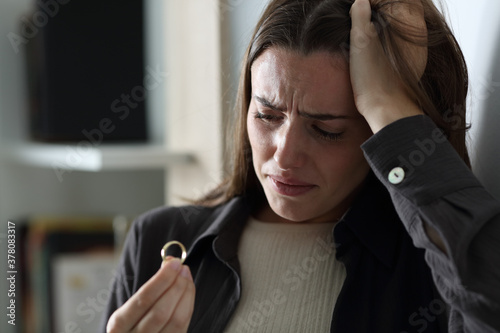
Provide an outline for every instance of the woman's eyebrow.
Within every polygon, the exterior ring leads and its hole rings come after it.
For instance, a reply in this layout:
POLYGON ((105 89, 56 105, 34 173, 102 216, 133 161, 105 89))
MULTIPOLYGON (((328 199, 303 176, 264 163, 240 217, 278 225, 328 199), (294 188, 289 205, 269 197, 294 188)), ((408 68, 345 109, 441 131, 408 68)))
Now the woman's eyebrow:
POLYGON ((283 112, 287 110, 278 107, 274 105, 269 101, 262 97, 255 95, 254 94, 254 99, 264 106, 274 111, 278 111, 283 112))
MULTIPOLYGON (((309 119, 324 121, 340 119, 349 119, 355 117, 343 115, 335 115, 327 113, 324 114, 320 113, 311 113, 303 111, 298 111, 299 116, 309 119)), ((281 108, 274 105, 269 101, 262 97, 254 95, 254 99, 264 106, 274 111, 285 112, 286 110, 281 108)))
POLYGON ((340 119, 349 119, 354 117, 343 115, 324 114, 316 113, 310 113, 302 111, 298 111, 299 116, 309 119, 324 121, 340 119))

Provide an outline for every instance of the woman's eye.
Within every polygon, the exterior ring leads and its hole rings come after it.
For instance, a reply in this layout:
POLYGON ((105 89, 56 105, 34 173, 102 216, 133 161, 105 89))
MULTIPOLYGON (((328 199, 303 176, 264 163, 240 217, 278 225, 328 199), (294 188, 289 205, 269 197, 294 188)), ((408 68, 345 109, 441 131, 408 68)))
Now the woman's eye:
POLYGON ((256 112, 255 114, 255 118, 263 120, 267 122, 271 122, 276 121, 280 119, 280 117, 274 115, 262 113, 260 112, 256 112))
POLYGON ((323 130, 317 126, 313 124, 313 128, 318 136, 319 137, 322 139, 329 141, 338 141, 342 138, 343 132, 338 133, 330 132, 323 130))
MULTIPOLYGON (((315 135, 321 139, 328 141, 338 141, 342 138, 343 132, 338 133, 326 131, 322 129, 316 125, 312 125, 313 130, 315 135)), ((278 122, 284 117, 271 114, 256 111, 254 115, 255 118, 263 121, 267 123, 273 123, 278 122)))

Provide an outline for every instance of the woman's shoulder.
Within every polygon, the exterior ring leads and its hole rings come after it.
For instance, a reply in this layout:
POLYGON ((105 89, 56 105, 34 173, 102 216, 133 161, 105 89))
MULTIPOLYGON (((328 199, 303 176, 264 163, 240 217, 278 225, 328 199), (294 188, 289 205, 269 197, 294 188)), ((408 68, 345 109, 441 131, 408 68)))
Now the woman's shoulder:
POLYGON ((232 216, 244 216, 247 205, 245 199, 241 197, 236 197, 225 203, 214 206, 187 205, 183 206, 165 206, 156 208, 146 212, 139 216, 134 222, 132 228, 135 233, 140 237, 154 238, 159 236, 163 239, 192 238, 207 232, 215 233, 233 220, 232 216))
POLYGON ((208 222, 208 218, 213 214, 216 207, 208 207, 192 205, 186 205, 184 206, 163 206, 152 209, 140 215, 134 222, 133 227, 143 233, 171 233, 177 230, 184 233, 189 231, 191 229, 198 229, 208 222))
POLYGON ((192 205, 185 205, 183 206, 163 206, 152 209, 142 214, 136 219, 135 223, 144 226, 162 226, 165 224, 179 224, 187 226, 199 223, 206 217, 211 215, 217 207, 211 207, 192 205))

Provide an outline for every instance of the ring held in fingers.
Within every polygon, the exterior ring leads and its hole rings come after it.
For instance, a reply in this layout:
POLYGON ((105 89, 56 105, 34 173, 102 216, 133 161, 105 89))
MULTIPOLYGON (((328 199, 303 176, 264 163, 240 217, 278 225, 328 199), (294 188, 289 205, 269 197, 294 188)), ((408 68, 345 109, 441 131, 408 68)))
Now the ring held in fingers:
POLYGON ((178 245, 182 251, 181 260, 181 264, 183 264, 186 258, 187 254, 186 250, 183 244, 178 241, 173 240, 175 241, 170 241, 165 244, 161 251, 161 256, 163 260, 166 260, 167 254, 166 256, 167 250, 168 248, 173 245, 178 245))

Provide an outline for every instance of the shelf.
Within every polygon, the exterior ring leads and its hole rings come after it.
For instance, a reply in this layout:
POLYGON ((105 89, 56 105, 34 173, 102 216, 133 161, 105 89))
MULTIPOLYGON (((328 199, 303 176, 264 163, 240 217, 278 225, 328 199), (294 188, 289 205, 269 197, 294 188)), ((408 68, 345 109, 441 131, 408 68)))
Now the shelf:
POLYGON ((194 156, 188 153, 171 152, 167 151, 165 147, 157 145, 137 144, 122 144, 118 145, 108 144, 104 144, 97 147, 80 146, 72 144, 22 143, 24 144, 17 144, 3 145, 1 151, 0 157, 3 161, 31 166, 62 169, 67 170, 90 171, 95 172, 109 170, 128 170, 163 169, 175 165, 189 164, 194 162, 194 156))

